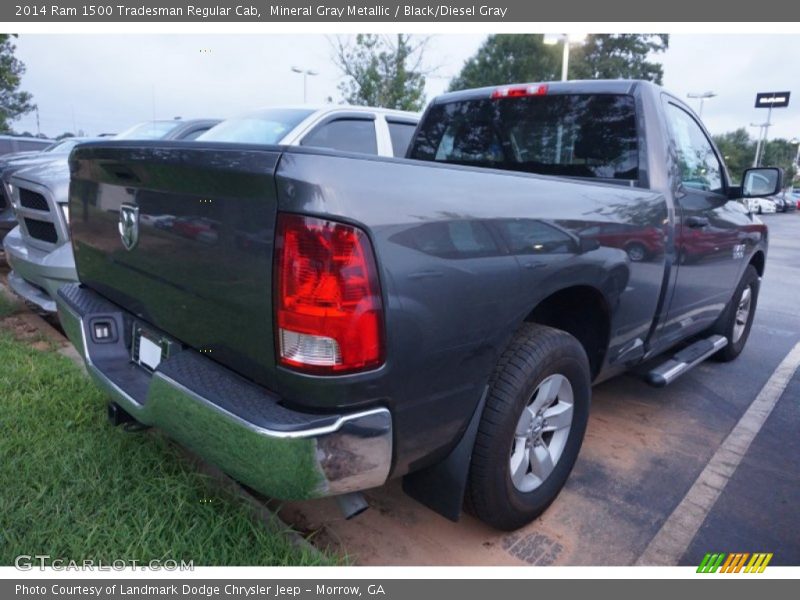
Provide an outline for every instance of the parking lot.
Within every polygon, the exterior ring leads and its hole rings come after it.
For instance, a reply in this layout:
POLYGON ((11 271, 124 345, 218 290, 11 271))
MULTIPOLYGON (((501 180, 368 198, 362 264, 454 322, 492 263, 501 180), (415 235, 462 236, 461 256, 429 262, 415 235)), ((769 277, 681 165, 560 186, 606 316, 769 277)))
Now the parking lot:
POLYGON ((358 564, 385 565, 564 565, 699 564, 706 552, 774 552, 771 564, 797 565, 800 561, 800 435, 800 371, 792 371, 800 358, 797 351, 788 356, 800 339, 800 288, 800 213, 764 216, 771 233, 769 255, 753 329, 745 352, 733 363, 705 362, 665 389, 654 389, 632 376, 619 377, 595 387, 592 414, 581 455, 565 490, 540 519, 516 533, 498 533, 467 515, 456 525, 403 496, 398 481, 368 494, 371 510, 348 522, 342 519, 333 500, 325 500, 284 506, 282 517, 302 530, 313 531, 316 544, 335 548, 358 564), (753 427, 753 414, 763 410, 759 405, 743 417, 760 393, 759 404, 778 398, 764 425, 753 427), (731 463, 731 446, 741 445, 741 436, 755 438, 742 456, 731 463), (705 469, 712 457, 728 471, 725 476, 705 469), (782 374, 791 376, 783 391, 782 374))
POLYGON ((745 353, 733 363, 704 363, 666 389, 652 389, 633 376, 623 376, 596 386, 592 414, 580 459, 563 493, 542 517, 517 533, 496 532, 466 514, 459 523, 452 523, 404 496, 397 481, 367 494, 371 509, 351 521, 344 521, 332 499, 281 506, 281 517, 315 543, 362 565, 567 565, 698 564, 706 552, 774 552, 773 565, 800 563, 800 523, 796 508, 800 502, 800 371, 796 370, 800 357, 800 321, 797 292, 800 279, 800 213, 764 216, 770 228, 770 251, 753 330, 745 353))

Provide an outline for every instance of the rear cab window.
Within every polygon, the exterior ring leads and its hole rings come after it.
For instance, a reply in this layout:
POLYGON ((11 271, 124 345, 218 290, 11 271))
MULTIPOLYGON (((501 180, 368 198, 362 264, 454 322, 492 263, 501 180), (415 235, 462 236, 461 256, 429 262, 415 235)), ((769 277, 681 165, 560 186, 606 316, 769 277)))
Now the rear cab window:
POLYGON ((291 109, 271 108, 249 113, 223 121, 199 135, 196 139, 202 141, 266 145, 279 144, 287 134, 315 111, 308 109, 291 109))
POLYGON ((634 185, 639 175, 639 152, 634 96, 626 94, 583 93, 579 94, 540 94, 517 97, 481 98, 451 101, 431 106, 415 138, 409 156, 421 160, 550 175, 610 180, 634 185))
POLYGON ((210 127, 201 128, 192 130, 188 132, 184 135, 179 138, 183 141, 192 141, 197 139, 201 135, 210 129, 210 127))
POLYGON ((416 129, 416 123, 392 120, 387 118, 387 124, 389 131, 392 147, 394 157, 405 157, 416 129))
POLYGON ((378 151, 374 119, 341 118, 324 123, 318 126, 302 139, 301 145, 306 146, 323 148, 341 151, 377 155, 378 151))

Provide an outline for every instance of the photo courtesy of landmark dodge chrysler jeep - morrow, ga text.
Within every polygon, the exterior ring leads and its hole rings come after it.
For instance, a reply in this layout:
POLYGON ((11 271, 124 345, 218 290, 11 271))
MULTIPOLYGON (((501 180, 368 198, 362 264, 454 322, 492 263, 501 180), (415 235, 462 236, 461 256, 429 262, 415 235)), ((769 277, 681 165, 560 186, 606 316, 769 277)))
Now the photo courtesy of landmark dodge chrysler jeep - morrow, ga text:
POLYGON ((635 368, 653 385, 664 386, 709 356, 726 361, 737 358, 748 338, 765 264, 768 229, 746 209, 743 198, 772 194, 781 187, 781 171, 768 168, 747 170, 735 187, 701 122, 683 102, 651 83, 617 80, 514 85, 444 94, 429 103, 404 159, 321 149, 218 142, 94 142, 78 146, 71 155, 70 227, 80 283, 61 287, 56 303, 64 330, 86 360, 88 372, 109 395, 111 422, 130 420, 155 426, 250 487, 278 499, 301 499, 336 494, 349 515, 365 507, 360 492, 401 476, 405 492, 453 520, 463 507, 494 527, 512 530, 532 520, 554 500, 575 463, 587 425, 592 383, 635 368), (217 235, 202 239, 158 227, 159 216, 178 214, 215 221, 217 235), (632 250, 628 238, 644 245, 632 250))

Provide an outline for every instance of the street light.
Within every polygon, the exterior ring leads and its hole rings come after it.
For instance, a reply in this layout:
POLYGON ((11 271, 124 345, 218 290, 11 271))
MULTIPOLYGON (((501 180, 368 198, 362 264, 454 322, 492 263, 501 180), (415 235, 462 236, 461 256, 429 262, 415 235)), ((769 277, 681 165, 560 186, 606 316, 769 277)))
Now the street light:
POLYGON ((545 34, 543 42, 548 45, 555 45, 563 41, 562 70, 562 74, 561 81, 568 81, 569 57, 569 50, 570 44, 575 45, 579 45, 584 43, 586 38, 586 34, 545 34))
POLYGON ((800 170, 800 139, 799 139, 795 137, 790 140, 788 143, 793 144, 798 146, 797 151, 796 157, 794 162, 797 169, 800 170))
POLYGON ((705 100, 717 96, 717 94, 711 91, 707 91, 702 93, 687 93, 687 97, 693 99, 699 99, 700 101, 698 116, 702 118, 703 108, 705 100))
POLYGON ((765 146, 766 140, 766 132, 772 123, 768 121, 764 123, 751 123, 750 126, 753 127, 759 127, 759 135, 756 148, 756 152, 753 164, 753 168, 758 168, 761 158, 762 142, 762 138, 765 146))
POLYGON ((296 73, 302 74, 303 78, 303 102, 306 103, 307 99, 307 76, 314 76, 318 75, 318 72, 311 70, 307 69, 303 69, 292 65, 291 70, 296 73))

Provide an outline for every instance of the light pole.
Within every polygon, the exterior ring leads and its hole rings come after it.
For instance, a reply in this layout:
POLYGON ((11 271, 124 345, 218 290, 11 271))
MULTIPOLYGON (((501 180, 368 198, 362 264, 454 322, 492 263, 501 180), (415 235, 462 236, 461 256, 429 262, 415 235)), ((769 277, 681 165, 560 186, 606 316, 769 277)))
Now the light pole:
POLYGON ((306 103, 307 101, 307 76, 314 76, 318 75, 318 72, 308 69, 304 69, 294 66, 291 67, 292 72, 294 72, 303 75, 303 102, 306 103))
POLYGON ((790 144, 797 145, 797 151, 796 156, 794 162, 797 170, 800 171, 800 139, 795 137, 790 140, 790 144))
POLYGON ((699 99, 700 101, 698 116, 702 118, 704 104, 704 100, 715 97, 717 94, 711 91, 707 91, 702 93, 687 93, 687 97, 693 99, 699 99))
POLYGON ((762 141, 766 142, 766 131, 772 123, 768 121, 764 123, 751 123, 750 126, 753 127, 759 127, 759 136, 758 138, 755 156, 753 164, 753 168, 758 167, 761 159, 762 141))
POLYGON ((548 45, 555 45, 560 42, 563 42, 562 67, 562 72, 561 81, 568 81, 569 59, 569 52, 570 44, 575 45, 579 45, 584 43, 586 38, 586 34, 545 34, 543 42, 548 45))

